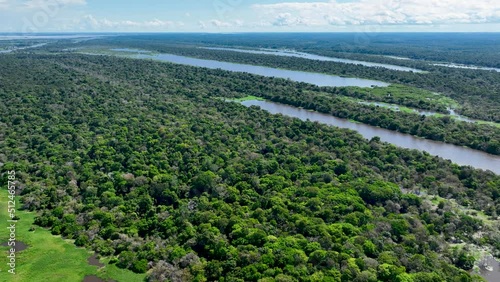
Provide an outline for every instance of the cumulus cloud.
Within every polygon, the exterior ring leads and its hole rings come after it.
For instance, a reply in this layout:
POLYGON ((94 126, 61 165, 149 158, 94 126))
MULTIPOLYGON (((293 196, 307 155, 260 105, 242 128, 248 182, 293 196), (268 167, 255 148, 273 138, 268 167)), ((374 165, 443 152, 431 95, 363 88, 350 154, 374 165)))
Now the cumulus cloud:
POLYGON ((156 19, 151 20, 147 21, 136 21, 128 20, 114 21, 106 19, 98 19, 91 15, 85 15, 82 19, 78 21, 77 25, 83 29, 104 30, 108 31, 123 30, 161 30, 170 29, 183 26, 185 24, 181 22, 167 21, 156 19))
POLYGON ((289 2, 273 4, 256 4, 252 6, 254 10, 268 19, 274 26, 295 26, 299 25, 310 26, 333 25, 372 25, 377 24, 384 25, 407 24, 415 24, 419 25, 428 24, 486 23, 500 23, 500 0, 477 0, 473 1, 461 0, 357 0, 349 2, 342 2, 335 0, 325 2, 289 2))

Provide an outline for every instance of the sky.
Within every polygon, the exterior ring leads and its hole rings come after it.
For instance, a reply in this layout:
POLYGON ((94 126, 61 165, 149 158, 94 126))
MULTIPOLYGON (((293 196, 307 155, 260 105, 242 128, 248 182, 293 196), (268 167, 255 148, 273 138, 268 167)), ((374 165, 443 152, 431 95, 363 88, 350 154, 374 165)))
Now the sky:
POLYGON ((20 32, 24 33, 37 32, 216 32, 220 33, 241 32, 440 32, 500 32, 500 0, 290 0, 286 1, 278 0, 151 0, 134 1, 130 0, 0 0, 0 32, 20 32))

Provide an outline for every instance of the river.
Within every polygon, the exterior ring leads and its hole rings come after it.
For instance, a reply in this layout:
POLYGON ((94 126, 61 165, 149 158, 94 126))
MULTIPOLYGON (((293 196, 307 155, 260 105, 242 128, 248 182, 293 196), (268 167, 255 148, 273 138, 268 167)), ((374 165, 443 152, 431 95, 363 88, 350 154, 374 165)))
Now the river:
POLYGON ((486 170, 490 170, 500 175, 500 156, 491 155, 477 150, 416 137, 409 135, 377 127, 364 124, 351 122, 347 120, 334 117, 330 115, 311 111, 269 101, 263 101, 250 100, 241 103, 246 106, 258 106, 267 111, 273 114, 280 114, 305 120, 316 121, 321 123, 348 129, 355 130, 368 140, 376 136, 380 137, 381 141, 387 142, 403 148, 414 149, 428 152, 429 154, 451 160, 454 163, 461 165, 469 165, 476 168, 486 170))
POLYGON ((390 85, 380 81, 356 78, 349 78, 318 73, 288 70, 252 65, 234 63, 194 58, 170 54, 147 54, 147 51, 142 50, 126 49, 121 49, 112 49, 112 51, 135 53, 132 57, 142 59, 151 59, 186 65, 215 69, 219 69, 237 72, 242 72, 271 77, 287 79, 298 82, 303 82, 313 84, 320 86, 345 87, 351 86, 366 87, 374 87, 372 86, 385 87, 390 85))
POLYGON ((231 48, 215 47, 200 47, 203 49, 213 50, 228 51, 256 54, 272 55, 303 58, 312 60, 325 61, 335 62, 340 63, 361 65, 369 67, 377 67, 400 71, 411 72, 423 72, 422 70, 394 65, 385 64, 354 60, 345 59, 332 57, 328 57, 312 54, 301 52, 294 51, 290 50, 274 50, 270 49, 254 50, 231 48))
POLYGON ((480 275, 484 278, 489 282, 496 282, 500 281, 500 261, 496 260, 493 256, 489 255, 479 262, 480 267, 479 271, 480 275))

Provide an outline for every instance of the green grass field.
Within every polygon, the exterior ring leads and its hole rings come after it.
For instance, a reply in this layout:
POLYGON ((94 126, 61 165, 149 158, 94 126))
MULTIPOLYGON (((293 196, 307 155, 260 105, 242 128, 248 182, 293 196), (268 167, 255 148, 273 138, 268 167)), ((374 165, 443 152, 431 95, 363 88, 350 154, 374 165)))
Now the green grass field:
POLYGON ((251 101, 256 100, 260 101, 264 101, 267 99, 264 99, 264 98, 251 95, 248 96, 239 98, 234 98, 218 97, 214 97, 211 99, 215 99, 222 100, 228 102, 235 102, 240 103, 246 101, 251 101))
POLYGON ((348 88, 356 90, 357 92, 369 94, 371 95, 374 101, 378 101, 383 102, 383 98, 387 97, 389 95, 396 98, 400 98, 408 100, 415 100, 413 101, 425 100, 429 101, 434 104, 442 105, 448 107, 455 108, 459 107, 459 103, 453 99, 427 90, 414 87, 407 86, 395 84, 391 84, 390 86, 386 87, 365 88, 355 87, 348 87, 348 88))
MULTIPOLYGON (((120 282, 135 282, 144 281, 145 275, 139 275, 127 270, 118 269, 115 265, 107 265, 101 269, 96 266, 89 265, 87 260, 92 254, 85 249, 76 247, 71 241, 62 239, 60 236, 53 236, 49 231, 39 227, 34 231, 29 231, 36 214, 17 210, 17 215, 21 219, 17 222, 16 231, 16 240, 27 244, 28 248, 16 254, 16 264, 15 275, 8 273, 7 256, 9 247, 0 247, 1 253, 3 254, 0 258, 0 282, 7 282, 13 281, 18 282, 81 282, 88 275, 95 275, 107 279, 111 279, 120 282)), ((7 191, 3 190, 0 193, 0 243, 7 242, 10 233, 7 227, 9 226, 7 209, 8 197, 7 191)))
POLYGON ((249 101, 254 100, 262 101, 266 100, 261 97, 259 97, 250 95, 245 97, 240 98, 236 98, 226 99, 226 101, 239 102, 249 101))
MULTIPOLYGON (((130 48, 130 51, 112 50, 119 47, 108 46, 110 47, 83 48, 74 51, 75 53, 86 54, 105 55, 123 57, 128 57, 132 58, 139 53, 135 52, 132 52, 132 50, 139 50, 135 48, 130 48)), ((140 50, 144 52, 145 52, 146 55, 150 55, 152 56, 160 54, 157 52, 146 50, 140 50)))
POLYGON ((487 121, 477 121, 477 123, 482 124, 488 125, 500 128, 500 123, 491 122, 487 121))

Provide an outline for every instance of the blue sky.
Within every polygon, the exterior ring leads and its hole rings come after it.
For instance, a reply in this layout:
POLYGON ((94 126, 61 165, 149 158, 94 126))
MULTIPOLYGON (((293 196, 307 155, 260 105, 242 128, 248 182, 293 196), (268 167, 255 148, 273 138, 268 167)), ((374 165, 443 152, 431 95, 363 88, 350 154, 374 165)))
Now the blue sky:
POLYGON ((253 0, 145 0, 141 1, 117 0, 0 0, 0 32, 259 32, 263 31, 284 32, 296 31, 341 32, 438 31, 477 31, 500 32, 500 0, 322 0, 253 0))

